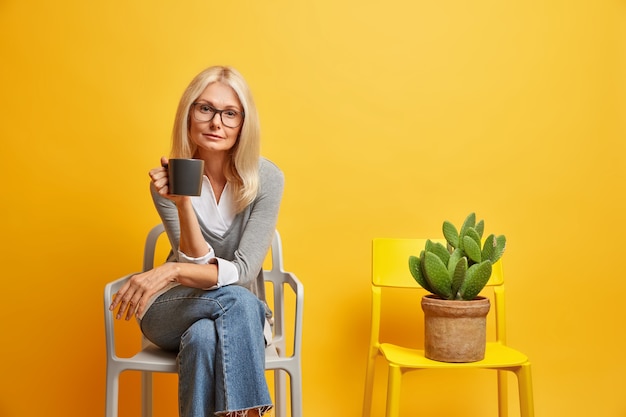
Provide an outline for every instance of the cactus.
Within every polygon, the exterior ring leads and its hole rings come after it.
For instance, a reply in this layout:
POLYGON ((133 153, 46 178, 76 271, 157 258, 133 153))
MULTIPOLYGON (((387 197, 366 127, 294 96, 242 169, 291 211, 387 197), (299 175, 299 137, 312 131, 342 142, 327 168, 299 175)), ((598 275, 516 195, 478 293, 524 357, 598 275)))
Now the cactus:
POLYGON ((445 299, 456 300, 472 300, 477 296, 487 283, 491 275, 492 265, 500 259, 505 249, 506 239, 504 235, 496 236, 492 234, 487 237, 481 245, 484 228, 484 220, 476 222, 476 217, 474 213, 470 213, 462 224, 460 231, 449 221, 444 221, 442 228, 447 247, 439 243, 428 240, 419 257, 411 255, 409 259, 409 269, 413 277, 424 289, 445 299))

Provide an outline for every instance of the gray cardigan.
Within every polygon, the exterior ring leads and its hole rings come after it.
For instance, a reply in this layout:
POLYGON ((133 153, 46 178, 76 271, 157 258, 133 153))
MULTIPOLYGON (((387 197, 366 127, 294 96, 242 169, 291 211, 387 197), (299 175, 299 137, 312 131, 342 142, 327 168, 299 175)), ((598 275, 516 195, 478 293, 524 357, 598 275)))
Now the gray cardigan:
MULTIPOLYGON (((217 257, 230 261, 235 265, 239 273, 239 280, 237 284, 247 288, 261 299, 265 301, 265 290, 262 272, 262 266, 272 241, 276 226, 278 214, 284 186, 284 175, 276 165, 264 158, 259 159, 259 188, 258 193, 254 201, 235 217, 230 227, 223 236, 215 234, 199 219, 201 231, 204 237, 214 250, 217 257)), ((158 194, 151 185, 151 194, 158 213, 163 223, 171 245, 172 249, 168 261, 177 261, 177 249, 179 245, 180 230, 177 210, 174 203, 158 194)))

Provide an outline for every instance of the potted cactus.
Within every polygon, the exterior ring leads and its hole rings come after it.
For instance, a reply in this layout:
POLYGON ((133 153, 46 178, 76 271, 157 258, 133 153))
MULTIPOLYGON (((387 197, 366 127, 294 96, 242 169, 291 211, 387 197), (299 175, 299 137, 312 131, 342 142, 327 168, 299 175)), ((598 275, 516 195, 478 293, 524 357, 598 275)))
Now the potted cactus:
POLYGON ((478 295, 491 277, 492 265, 499 260, 505 250, 506 240, 504 235, 496 236, 492 234, 483 240, 484 220, 477 222, 475 213, 470 213, 459 230, 449 221, 443 222, 443 235, 448 245, 428 240, 419 257, 409 256, 409 268, 412 275, 419 285, 432 294, 424 296, 421 303, 425 316, 425 356, 431 359, 447 362, 470 362, 480 360, 484 357, 486 338, 486 316, 490 307, 489 299, 478 295))

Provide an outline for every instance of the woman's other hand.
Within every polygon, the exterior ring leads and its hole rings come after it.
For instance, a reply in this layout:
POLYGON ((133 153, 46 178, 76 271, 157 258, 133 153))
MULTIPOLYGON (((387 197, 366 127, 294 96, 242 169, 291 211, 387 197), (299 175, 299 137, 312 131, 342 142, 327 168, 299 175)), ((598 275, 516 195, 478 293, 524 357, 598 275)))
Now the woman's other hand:
POLYGON ((178 264, 169 262, 148 271, 134 275, 129 279, 115 295, 115 297, 109 308, 110 312, 117 309, 116 319, 124 318, 128 321, 134 315, 140 317, 143 313, 149 300, 160 290, 164 288, 171 282, 175 282, 178 275, 178 264))

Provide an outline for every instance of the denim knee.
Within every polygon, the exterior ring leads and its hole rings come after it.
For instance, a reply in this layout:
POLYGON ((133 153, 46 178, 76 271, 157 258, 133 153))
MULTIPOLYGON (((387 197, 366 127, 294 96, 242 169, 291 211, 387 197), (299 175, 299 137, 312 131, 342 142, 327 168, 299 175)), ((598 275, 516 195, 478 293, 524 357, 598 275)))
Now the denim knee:
POLYGON ((263 327, 266 316, 266 305, 247 289, 237 286, 233 286, 232 296, 234 300, 228 308, 225 314, 238 316, 239 320, 236 322, 251 324, 258 324, 263 327))
POLYGON ((215 323, 209 319, 202 319, 192 324, 182 335, 180 343, 180 349, 186 348, 189 350, 198 350, 197 348, 202 351, 214 351, 216 336, 215 323))

